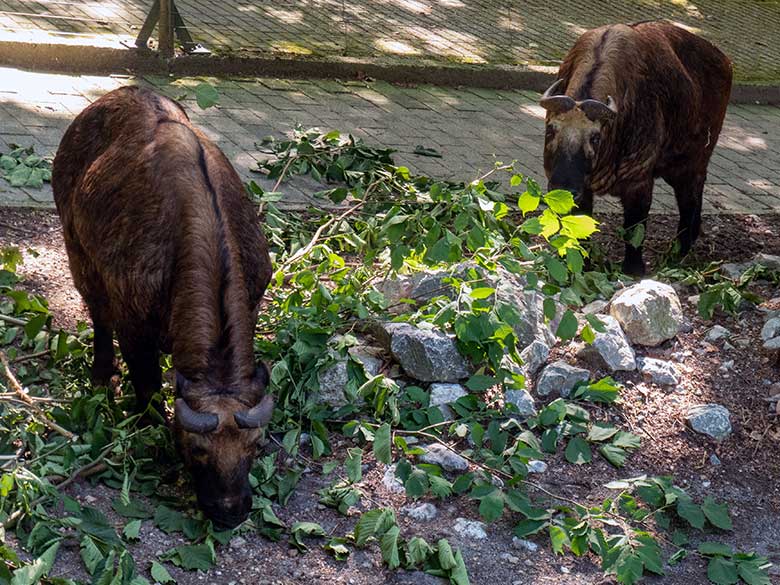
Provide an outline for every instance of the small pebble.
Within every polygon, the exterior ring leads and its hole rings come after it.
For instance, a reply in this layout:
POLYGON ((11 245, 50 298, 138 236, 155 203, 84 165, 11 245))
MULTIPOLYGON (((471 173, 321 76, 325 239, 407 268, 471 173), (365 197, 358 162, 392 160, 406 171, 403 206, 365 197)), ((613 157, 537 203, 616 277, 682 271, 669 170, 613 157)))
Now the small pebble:
POLYGON ((717 455, 715 454, 711 454, 709 460, 712 466, 717 466, 721 465, 721 461, 717 455))
POLYGON ((569 574, 571 570, 564 566, 562 566, 561 565, 560 570, 562 574, 569 574))

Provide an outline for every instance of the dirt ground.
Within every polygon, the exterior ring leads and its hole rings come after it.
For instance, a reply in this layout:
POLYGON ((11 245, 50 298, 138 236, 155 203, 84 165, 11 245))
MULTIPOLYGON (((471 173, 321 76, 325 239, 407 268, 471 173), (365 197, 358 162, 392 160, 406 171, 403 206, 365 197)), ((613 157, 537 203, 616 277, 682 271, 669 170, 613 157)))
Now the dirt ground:
MULTIPOLYGON (((695 291, 679 290, 690 329, 664 345, 639 352, 643 355, 675 360, 683 381, 673 392, 645 383, 637 372, 613 376, 625 385, 622 407, 609 413, 643 438, 642 447, 629 457, 626 466, 618 471, 598 457, 589 467, 575 467, 564 462, 562 455, 548 459, 549 470, 537 478, 548 490, 596 503, 609 494, 603 485, 611 480, 646 474, 655 475, 674 474, 676 481, 696 497, 710 495, 729 502, 735 527, 733 533, 704 536, 702 540, 720 540, 742 550, 754 550, 780 564, 780 451, 780 425, 766 398, 780 389, 779 368, 760 349, 759 332, 765 317, 759 310, 747 310, 736 316, 719 314, 710 322, 701 321, 688 297, 695 291), (689 430, 682 419, 689 405, 713 402, 730 409, 734 433, 719 444, 689 430), (703 337, 716 322, 731 331, 734 349, 724 349, 722 341, 709 345, 703 337), (721 368, 728 360, 735 360, 732 369, 721 368), (717 466, 711 462, 712 454, 721 461, 717 466)), ((403 538, 421 535, 431 542, 442 536, 461 549, 473 584, 560 584, 607 585, 615 580, 603 577, 596 558, 556 557, 541 538, 538 552, 512 548, 512 524, 506 520, 487 526, 487 540, 463 540, 451 529, 457 517, 479 520, 476 505, 464 499, 433 501, 439 516, 425 524, 398 513, 403 538)), ((218 566, 207 573, 188 573, 169 566, 178 583, 253 584, 344 583, 435 584, 441 581, 423 573, 384 570, 377 547, 355 552, 346 563, 334 561, 313 542, 308 554, 301 556, 284 542, 273 543, 253 534, 220 549, 218 566)), ((56 214, 42 211, 3 210, 0 220, 0 246, 12 244, 36 250, 37 256, 25 251, 24 285, 48 298, 58 325, 69 328, 86 317, 77 293, 72 287, 56 214)), ((693 260, 744 261, 759 251, 780 255, 780 216, 707 216, 704 221, 704 234, 696 245, 693 260)), ((275 510, 283 521, 309 520, 318 522, 331 534, 344 534, 355 522, 317 504, 316 492, 332 480, 308 472, 286 507, 275 510)), ((403 495, 389 493, 381 482, 384 466, 368 459, 361 488, 372 498, 362 508, 386 505, 399 510, 408 504, 403 495)), ((155 555, 184 542, 165 534, 145 520, 139 543, 130 547, 140 567, 147 567, 155 555)), ((674 585, 695 585, 707 583, 704 561, 691 557, 660 578, 647 578, 646 582, 674 585)), ((100 508, 119 525, 122 520, 110 509, 115 493, 102 486, 81 482, 68 488, 69 494, 100 508)), ((676 225, 676 218, 654 216, 648 231, 648 259, 652 262, 665 247, 676 225)), ((54 574, 84 579, 77 546, 61 549, 54 574)), ((620 243, 611 235, 616 218, 600 217, 604 223, 599 240, 614 259, 621 258, 620 243)), ((780 297, 778 286, 760 282, 756 289, 766 299, 780 297)), ((773 582, 780 583, 780 572, 774 572, 773 582)), ((780 300, 765 306, 780 309, 780 300)))

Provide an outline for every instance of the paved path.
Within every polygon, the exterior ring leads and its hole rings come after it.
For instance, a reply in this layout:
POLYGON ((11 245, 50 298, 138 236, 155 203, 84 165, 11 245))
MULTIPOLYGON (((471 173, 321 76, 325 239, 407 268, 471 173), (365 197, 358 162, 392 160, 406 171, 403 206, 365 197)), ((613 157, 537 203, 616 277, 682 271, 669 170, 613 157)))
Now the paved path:
MULTIPOLYGON (((738 81, 780 81, 780 2, 773 0, 561 0, 175 0, 195 39, 217 52, 274 53, 327 56, 376 57, 385 60, 513 64, 556 65, 583 30, 609 23, 665 18, 678 22, 712 40, 735 61, 738 81)), ((61 41, 68 37, 89 44, 136 37, 152 0, 0 0, 0 38, 40 39, 37 33, 53 33, 61 41)))
MULTIPOLYGON (((382 82, 295 81, 272 79, 218 82, 221 106, 204 111, 195 104, 191 88, 200 81, 189 79, 72 76, 34 73, 0 68, 0 152, 8 151, 8 144, 34 145, 37 152, 52 156, 67 125, 86 105, 109 90, 129 82, 150 85, 172 97, 181 98, 193 121, 218 143, 245 179, 260 180, 261 175, 250 172, 265 155, 254 143, 269 135, 282 135, 298 124, 325 130, 338 129, 365 139, 369 143, 398 149, 396 160, 416 171, 440 178, 469 181, 497 161, 517 160, 523 172, 543 182, 542 158, 543 110, 535 104, 539 95, 523 92, 428 87, 402 88, 382 82), (417 145, 437 149, 444 157, 439 159, 412 154, 417 145)), ((763 106, 732 106, 710 167, 704 207, 706 213, 759 213, 780 212, 780 107, 763 106)), ((0 205, 52 205, 51 190, 16 190, 0 179, 0 205)), ((308 196, 323 186, 299 179, 284 185, 286 205, 299 208, 308 205, 308 196)), ((666 184, 657 184, 653 212, 676 212, 673 196, 666 184)), ((617 210, 616 202, 610 198, 599 198, 596 209, 617 210)))

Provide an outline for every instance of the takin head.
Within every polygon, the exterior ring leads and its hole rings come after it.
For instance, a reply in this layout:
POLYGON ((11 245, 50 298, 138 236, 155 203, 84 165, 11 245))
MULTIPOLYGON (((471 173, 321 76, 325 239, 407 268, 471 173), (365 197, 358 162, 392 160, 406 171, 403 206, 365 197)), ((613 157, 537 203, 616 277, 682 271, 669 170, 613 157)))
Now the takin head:
POLYGON ((219 528, 233 528, 246 519, 252 507, 252 495, 248 476, 255 459, 257 442, 262 437, 262 429, 270 421, 273 411, 273 398, 264 394, 268 383, 268 370, 263 366, 257 369, 247 388, 223 389, 217 392, 204 381, 192 382, 177 372, 177 398, 175 402, 175 434, 185 462, 191 474, 199 506, 219 528), (254 404, 247 404, 245 398, 252 395, 254 404))
POLYGON ((602 148, 602 138, 606 125, 617 117, 617 107, 612 97, 608 96, 607 103, 592 99, 577 101, 569 96, 557 93, 561 88, 564 80, 558 80, 544 94, 540 100, 540 104, 547 112, 544 151, 544 165, 548 183, 548 190, 563 189, 571 192, 574 196, 575 201, 579 206, 589 189, 590 177, 602 148))

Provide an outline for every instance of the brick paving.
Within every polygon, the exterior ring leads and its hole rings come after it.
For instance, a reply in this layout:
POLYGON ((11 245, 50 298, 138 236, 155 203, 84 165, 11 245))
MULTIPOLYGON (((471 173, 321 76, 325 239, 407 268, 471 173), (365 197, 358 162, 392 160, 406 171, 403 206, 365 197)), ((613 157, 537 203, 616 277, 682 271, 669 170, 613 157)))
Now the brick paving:
MULTIPOLYGON (((780 81, 780 2, 773 0, 617 0, 594 2, 590 0, 361 0, 175 0, 196 41, 217 52, 227 52, 326 56, 373 57, 387 60, 536 65, 556 65, 582 31, 605 24, 663 18, 671 19, 712 40, 735 61, 737 79, 744 82, 780 81)), ((90 44, 101 38, 130 39, 136 36, 152 0, 0 0, 0 38, 17 35, 30 40, 29 32, 50 32, 62 39, 70 35, 90 44)))
MULTIPOLYGON (((383 82, 304 81, 275 79, 230 80, 219 82, 220 106, 203 111, 196 106, 191 88, 200 81, 191 79, 71 76, 0 69, 0 112, 0 152, 8 151, 8 144, 34 145, 37 152, 52 156, 67 125, 86 105, 104 93, 123 84, 145 84, 182 101, 194 122, 216 141, 246 180, 253 179, 270 189, 272 185, 252 170, 266 155, 254 144, 269 135, 281 136, 296 125, 348 131, 372 144, 397 148, 396 160, 419 173, 454 180, 470 180, 492 167, 495 161, 517 161, 522 172, 543 182, 542 155, 543 111, 536 103, 538 95, 530 92, 440 88, 431 86, 399 87, 383 82), (417 144, 440 151, 442 158, 429 158, 412 154, 417 144)), ((704 213, 780 213, 780 107, 741 105, 730 106, 723 133, 711 162, 704 204, 704 213)), ((0 179, 0 205, 52 206, 51 189, 35 190, 13 189, 0 179)), ((288 208, 301 208, 311 204, 310 195, 324 187, 309 180, 299 178, 282 185, 288 208)), ((653 208, 654 213, 677 213, 672 193, 665 184, 658 182, 653 208)), ((618 211, 617 201, 607 197, 597 199, 597 211, 618 211)))

